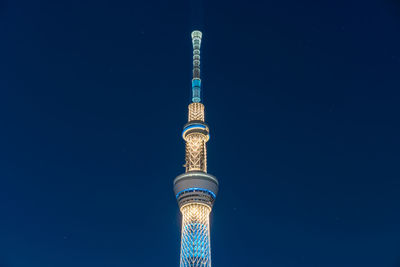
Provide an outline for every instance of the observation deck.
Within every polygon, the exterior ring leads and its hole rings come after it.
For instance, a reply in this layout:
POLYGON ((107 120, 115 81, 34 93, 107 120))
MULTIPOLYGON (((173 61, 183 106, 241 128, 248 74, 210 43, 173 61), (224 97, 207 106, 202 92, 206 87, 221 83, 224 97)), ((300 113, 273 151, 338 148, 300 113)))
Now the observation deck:
POLYGON ((180 175, 175 178, 174 183, 174 192, 180 208, 187 204, 194 203, 199 203, 204 204, 212 208, 214 202, 218 192, 218 187, 219 183, 216 177, 210 174, 204 172, 198 171, 191 171, 180 175))

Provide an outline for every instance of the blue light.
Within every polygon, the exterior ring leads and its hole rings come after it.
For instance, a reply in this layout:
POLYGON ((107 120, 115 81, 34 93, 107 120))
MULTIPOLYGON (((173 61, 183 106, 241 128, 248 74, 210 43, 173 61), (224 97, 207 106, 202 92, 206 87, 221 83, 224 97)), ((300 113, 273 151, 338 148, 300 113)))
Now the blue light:
POLYGON ((201 80, 199 79, 193 79, 192 82, 192 102, 199 103, 201 100, 200 93, 201 95, 201 80))
POLYGON ((199 79, 193 79, 192 82, 192 88, 197 87, 199 87, 200 89, 201 85, 201 80, 199 79))
POLYGON ((193 128, 199 128, 206 129, 206 126, 205 126, 201 124, 194 124, 196 125, 191 125, 187 127, 184 128, 182 133, 182 137, 186 131, 193 128))
POLYGON ((209 256, 209 251, 210 247, 209 245, 208 230, 207 225, 202 223, 194 222, 184 225, 184 232, 183 243, 182 256, 185 260, 184 264, 180 266, 185 266, 191 267, 190 262, 199 258, 207 262, 197 266, 208 266, 209 256))
POLYGON ((186 192, 191 192, 198 191, 205 192, 209 194, 215 199, 216 197, 215 193, 207 189, 201 188, 189 188, 184 190, 183 190, 179 192, 176 196, 177 199, 181 194, 182 194, 186 192))
POLYGON ((196 125, 191 125, 185 128, 184 127, 184 131, 185 131, 192 128, 201 128, 206 129, 206 126, 205 126, 201 124, 194 124, 196 125))

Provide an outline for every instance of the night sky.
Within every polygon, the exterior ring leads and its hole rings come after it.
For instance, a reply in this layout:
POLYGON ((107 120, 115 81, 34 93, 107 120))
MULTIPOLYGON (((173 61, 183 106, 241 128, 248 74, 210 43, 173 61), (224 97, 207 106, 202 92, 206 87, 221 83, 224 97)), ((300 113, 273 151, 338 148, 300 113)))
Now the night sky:
POLYGON ((0 7, 0 267, 179 267, 180 215, 172 189, 172 180, 184 171, 184 142, 180 135, 187 118, 187 106, 190 102, 192 55, 190 32, 198 27, 203 31, 202 54, 203 97, 212 137, 208 145, 208 170, 220 180, 220 191, 211 218, 212 263, 217 267, 400 267, 400 2, 392 0, 278 1, 140 1, 2 0, 0 7))

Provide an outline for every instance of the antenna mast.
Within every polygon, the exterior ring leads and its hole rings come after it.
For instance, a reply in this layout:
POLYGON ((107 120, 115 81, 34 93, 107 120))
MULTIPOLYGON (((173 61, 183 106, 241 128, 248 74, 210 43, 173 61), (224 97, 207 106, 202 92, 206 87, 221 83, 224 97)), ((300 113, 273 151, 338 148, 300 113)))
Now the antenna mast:
POLYGON ((192 102, 196 103, 201 102, 201 89, 200 68, 200 51, 202 35, 202 32, 195 30, 197 31, 193 31, 191 35, 192 39, 193 51, 193 69, 192 90, 192 102))

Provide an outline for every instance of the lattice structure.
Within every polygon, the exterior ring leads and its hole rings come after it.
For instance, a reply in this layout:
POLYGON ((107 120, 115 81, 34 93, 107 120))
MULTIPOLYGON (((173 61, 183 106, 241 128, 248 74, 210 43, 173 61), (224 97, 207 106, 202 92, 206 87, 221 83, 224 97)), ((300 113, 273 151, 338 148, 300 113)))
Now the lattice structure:
POLYGON ((180 267, 211 267, 210 243, 209 226, 209 215, 211 211, 211 208, 203 204, 189 204, 182 207, 181 210, 183 218, 182 221, 181 254, 180 263, 180 267))
POLYGON ((206 143, 205 138, 203 134, 195 133, 191 133, 186 138, 186 171, 202 171, 207 172, 206 153, 206 143))
POLYGON ((204 105, 201 103, 191 103, 188 107, 188 122, 189 126, 188 129, 191 129, 185 137, 186 145, 186 172, 191 171, 202 171, 207 172, 206 149, 206 143, 209 139, 208 134, 208 127, 203 124, 195 124, 196 122, 200 123, 204 122, 205 118, 204 111, 204 105))
POLYGON ((188 121, 200 121, 204 122, 205 121, 205 117, 204 106, 202 103, 190 103, 188 107, 188 121))

